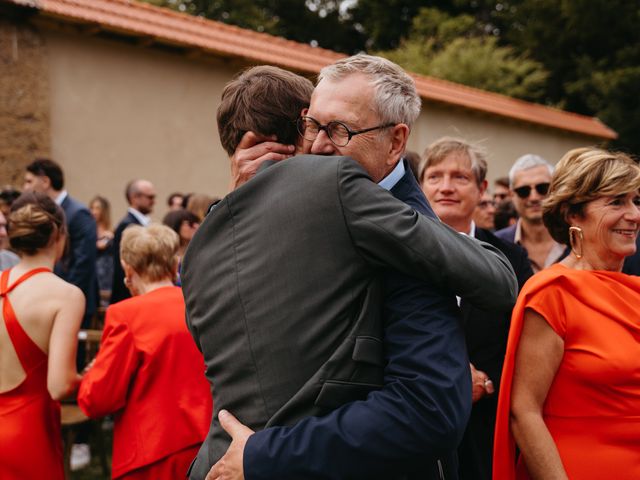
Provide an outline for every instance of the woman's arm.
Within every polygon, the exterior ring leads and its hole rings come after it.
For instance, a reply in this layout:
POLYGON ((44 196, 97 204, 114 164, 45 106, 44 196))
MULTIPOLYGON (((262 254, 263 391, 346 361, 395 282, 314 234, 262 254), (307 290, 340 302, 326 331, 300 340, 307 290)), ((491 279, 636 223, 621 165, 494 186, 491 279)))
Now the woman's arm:
POLYGON ((48 390, 53 400, 60 400, 74 391, 81 380, 76 370, 76 357, 78 341, 78 333, 85 309, 85 299, 81 290, 73 286, 68 286, 64 292, 64 297, 54 318, 49 343, 47 385, 48 390))
POLYGON ((511 414, 511 428, 517 444, 521 451, 530 476, 535 480, 568 480, 567 476, 554 441, 542 417, 542 410, 551 384, 556 374, 564 353, 564 342, 545 320, 542 316, 528 308, 524 315, 524 323, 516 357, 512 391, 511 414))
POLYGON ((92 366, 84 376, 81 383, 77 398, 78 404, 87 416, 94 418, 98 418, 122 409, 126 406, 128 392, 139 365, 139 357, 126 319, 127 311, 123 311, 122 306, 113 305, 106 311, 105 324, 99 350, 92 366))

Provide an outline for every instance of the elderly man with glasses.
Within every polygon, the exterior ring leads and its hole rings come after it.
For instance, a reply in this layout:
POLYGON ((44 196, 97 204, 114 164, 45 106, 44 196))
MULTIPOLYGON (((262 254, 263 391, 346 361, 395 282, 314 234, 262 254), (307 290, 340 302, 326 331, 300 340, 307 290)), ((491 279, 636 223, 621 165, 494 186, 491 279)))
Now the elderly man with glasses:
MULTIPOLYGON (((300 479, 305 478, 348 479, 425 479, 456 478, 454 453, 468 419, 471 403, 471 379, 461 323, 453 289, 438 286, 442 276, 448 277, 459 261, 467 262, 473 254, 458 243, 462 236, 453 232, 438 255, 442 268, 430 275, 405 275, 386 267, 355 311, 365 308, 372 321, 381 309, 381 330, 371 329, 369 341, 381 334, 379 355, 368 348, 368 368, 377 365, 383 370, 383 384, 373 385, 361 397, 354 396, 353 379, 330 383, 326 375, 314 376, 266 424, 268 428, 254 433, 227 413, 220 412, 220 423, 233 439, 228 451, 209 473, 206 479, 300 479), (320 389, 320 395, 310 397, 314 405, 301 405, 311 387, 320 389), (333 398, 331 407, 327 408, 328 394, 333 398)), ((294 152, 309 153, 268 168, 230 194, 228 200, 214 209, 196 235, 185 260, 187 310, 195 337, 203 339, 202 327, 207 323, 204 311, 198 311, 197 266, 206 257, 196 258, 195 253, 204 249, 206 235, 215 235, 214 222, 234 204, 244 224, 257 213, 248 210, 249 203, 235 201, 266 185, 279 173, 306 166, 305 177, 290 177, 277 189, 289 189, 285 203, 261 197, 261 204, 255 206, 261 225, 267 221, 261 205, 269 202, 274 210, 301 203, 301 193, 314 195, 329 166, 338 187, 344 225, 359 217, 372 228, 365 238, 350 237, 358 249, 387 237, 384 258, 390 261, 412 241, 411 228, 365 222, 366 216, 383 214, 378 196, 400 206, 384 189, 440 225, 403 157, 410 128, 419 115, 420 99, 411 78, 396 65, 379 57, 359 55, 341 60, 323 69, 308 108, 302 108, 301 119, 285 122, 283 132, 295 123, 301 136, 294 146, 277 145, 273 137, 286 141, 278 130, 250 133, 246 125, 238 125, 230 132, 224 132, 238 115, 217 115, 221 139, 243 137, 236 149, 225 147, 232 157, 232 184, 235 188, 253 175, 262 159, 281 160, 294 152), (356 205, 340 191, 351 188, 335 161, 352 157, 367 180, 356 205)), ((296 245, 285 260, 292 267, 309 263, 309 256, 331 264, 341 257, 343 245, 329 245, 309 232, 289 242, 272 236, 263 254, 274 256, 273 247, 296 245)), ((334 278, 323 278, 305 268, 295 288, 312 281, 314 286, 302 296, 279 329, 284 335, 296 328, 295 319, 319 293, 326 296, 338 285, 353 289, 342 277, 362 262, 358 260, 334 278)), ((322 314, 311 315, 300 325, 309 324, 297 343, 313 338, 312 347, 299 358, 293 371, 282 372, 282 377, 298 375, 322 344, 339 331, 322 331, 323 318, 335 310, 334 298, 327 297, 322 314)), ((326 185, 314 199, 304 199, 305 222, 288 221, 285 236, 296 235, 295 228, 310 229, 317 218, 323 219, 323 230, 334 228, 332 216, 320 205, 335 195, 335 186, 326 185)), ((507 261, 500 255, 490 258, 481 253, 491 266, 507 261)), ((232 411, 251 425, 251 411, 232 411)), ((418 245, 434 241, 431 234, 419 238, 418 245)), ((269 345, 274 354, 282 341, 280 337, 269 345)), ((239 77, 248 88, 258 80, 239 77)), ((397 216, 389 211, 381 217, 390 222, 397 216)), ((351 360, 363 359, 358 345, 351 360)), ((245 262, 251 260, 243 247, 241 255, 245 262)), ((259 291, 275 280, 267 277, 259 291)), ((263 377, 262 390, 273 382, 263 377)), ((236 226, 236 236, 253 238, 244 234, 236 226)), ((292 358, 300 347, 296 344, 289 354, 292 358)), ((218 382, 216 387, 222 397, 224 386, 218 382)), ((465 282, 478 280, 463 274, 465 282)), ((354 379, 366 371, 355 371, 354 379)), ((282 292, 270 296, 276 301, 282 292)), ((220 368, 219 375, 231 375, 220 368)), ((252 119, 263 117, 254 112, 252 119)), ((263 118, 273 118, 273 111, 263 118)))
POLYGON ((534 273, 539 271, 564 258, 569 252, 568 248, 553 240, 542 220, 542 202, 546 196, 550 184, 554 169, 552 165, 540 156, 532 154, 526 154, 516 160, 509 173, 509 180, 512 193, 512 199, 519 217, 515 225, 503 229, 496 232, 498 238, 520 245, 526 249, 534 273))

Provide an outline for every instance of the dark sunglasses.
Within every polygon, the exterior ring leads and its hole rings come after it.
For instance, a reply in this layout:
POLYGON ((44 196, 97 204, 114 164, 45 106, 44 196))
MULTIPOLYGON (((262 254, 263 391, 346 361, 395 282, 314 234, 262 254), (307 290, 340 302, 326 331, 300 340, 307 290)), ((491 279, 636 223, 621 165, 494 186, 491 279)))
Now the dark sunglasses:
MULTIPOLYGON (((514 191, 520 198, 524 199, 529 197, 532 190, 532 186, 528 185, 516 188, 515 187, 514 191)), ((534 187, 537 193, 542 196, 546 195, 550 187, 550 183, 538 183, 534 187)))

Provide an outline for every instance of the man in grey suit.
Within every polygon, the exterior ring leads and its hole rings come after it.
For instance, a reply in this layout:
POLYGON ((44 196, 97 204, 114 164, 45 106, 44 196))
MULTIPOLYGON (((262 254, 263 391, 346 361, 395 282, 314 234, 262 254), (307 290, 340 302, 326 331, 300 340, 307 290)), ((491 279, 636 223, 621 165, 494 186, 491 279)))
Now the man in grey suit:
MULTIPOLYGON (((421 216, 374 184, 365 170, 348 157, 301 156, 272 166, 222 200, 203 223, 183 262, 183 285, 191 331, 204 354, 217 408, 229 408, 253 429, 273 425, 292 425, 306 417, 325 414, 348 402, 364 398, 368 392, 382 386, 381 286, 378 280, 381 267, 391 266, 423 280, 429 279, 434 288, 454 291, 482 305, 510 303, 515 292, 512 270, 499 254, 455 233, 436 220, 421 216)), ((224 452, 229 442, 216 420, 191 472, 191 478, 202 478, 205 472, 224 452)), ((279 141, 293 141, 274 130, 254 125, 236 130, 236 146, 244 130, 254 130, 266 135, 277 133, 279 141)), ((261 94, 249 98, 271 99, 278 105, 279 96, 261 94)), ((406 141, 407 125, 392 128, 406 141)))

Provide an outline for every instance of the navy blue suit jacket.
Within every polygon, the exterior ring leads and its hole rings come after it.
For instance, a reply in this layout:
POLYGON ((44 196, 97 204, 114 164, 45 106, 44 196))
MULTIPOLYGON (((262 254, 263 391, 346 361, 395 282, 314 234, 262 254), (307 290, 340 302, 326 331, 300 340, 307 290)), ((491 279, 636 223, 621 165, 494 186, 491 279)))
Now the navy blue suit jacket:
POLYGON ((86 301, 85 318, 90 318, 95 312, 98 306, 99 296, 96 269, 96 223, 88 208, 78 201, 67 195, 61 205, 64 212, 68 233, 68 248, 66 253, 56 265, 54 270, 56 274, 65 280, 81 289, 85 296, 86 301))
MULTIPOLYGON (((256 433, 249 438, 244 451, 245 478, 249 480, 268 479, 354 479, 439 478, 436 458, 451 455, 462 437, 471 409, 471 379, 459 312, 454 295, 436 291, 432 286, 396 272, 388 271, 384 273, 385 288, 384 311, 385 320, 384 341, 386 366, 384 388, 369 394, 366 400, 349 403, 322 417, 308 417, 292 427, 272 427, 256 433)), ((405 175, 391 191, 394 195, 425 215, 435 216, 407 165, 405 175)), ((457 478, 454 471, 446 478, 457 478)))
MULTIPOLYGON (((465 329, 467 347, 471 363, 478 369, 486 373, 493 382, 496 391, 493 395, 484 397, 474 404, 466 431, 458 450, 459 466, 458 474, 462 480, 491 480, 493 444, 499 387, 506 348, 512 309, 501 311, 486 311, 473 306, 463 300, 461 306, 465 329)), ((502 240, 487 230, 476 228, 475 238, 492 245, 501 251, 509 261, 516 275, 520 290, 533 273, 526 251, 517 244, 502 240)))

